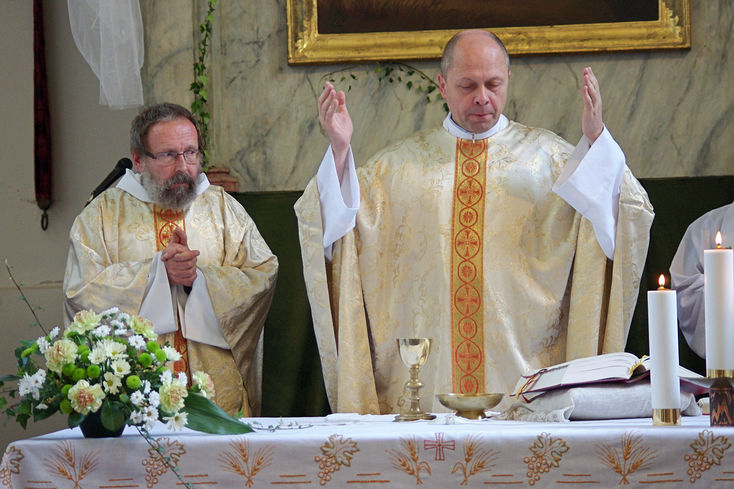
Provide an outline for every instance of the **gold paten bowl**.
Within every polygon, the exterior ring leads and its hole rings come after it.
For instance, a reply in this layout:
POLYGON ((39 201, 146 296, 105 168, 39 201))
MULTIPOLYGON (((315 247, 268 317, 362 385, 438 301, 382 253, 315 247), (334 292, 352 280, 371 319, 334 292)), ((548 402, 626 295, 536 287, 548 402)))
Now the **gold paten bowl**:
POLYGON ((486 417, 484 411, 495 406, 500 402, 504 395, 495 393, 464 394, 450 393, 438 394, 436 396, 441 404, 450 409, 455 410, 457 415, 469 419, 481 419, 486 417))

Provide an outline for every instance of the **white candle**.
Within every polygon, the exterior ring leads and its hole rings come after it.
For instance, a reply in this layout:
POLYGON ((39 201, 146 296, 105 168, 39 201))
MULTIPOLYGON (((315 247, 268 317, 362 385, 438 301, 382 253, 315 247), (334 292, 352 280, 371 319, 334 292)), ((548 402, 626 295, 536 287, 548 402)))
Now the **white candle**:
POLYGON ((704 250, 705 341, 706 349, 706 360, 707 372, 718 370, 734 370, 734 255, 730 249, 720 247, 721 240, 720 233, 717 233, 717 248, 704 250))
POLYGON ((665 279, 661 274, 660 279, 661 287, 657 290, 652 290, 647 292, 648 307, 649 346, 651 369, 650 376, 652 396, 652 409, 680 409, 680 389, 678 367, 679 363, 678 352, 676 291, 664 288, 665 279))

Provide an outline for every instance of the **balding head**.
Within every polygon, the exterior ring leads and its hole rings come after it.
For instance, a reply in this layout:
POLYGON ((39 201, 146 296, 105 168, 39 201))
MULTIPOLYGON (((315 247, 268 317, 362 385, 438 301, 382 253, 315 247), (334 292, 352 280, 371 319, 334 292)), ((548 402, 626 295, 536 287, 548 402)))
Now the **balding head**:
POLYGON ((468 37, 477 36, 483 37, 494 42, 501 50, 504 56, 507 67, 509 71, 510 63, 509 55, 504 44, 494 33, 484 30, 476 29, 474 30, 467 30, 456 33, 447 43, 443 52, 440 65, 441 72, 445 78, 451 66, 453 61, 454 52, 459 41, 468 37))

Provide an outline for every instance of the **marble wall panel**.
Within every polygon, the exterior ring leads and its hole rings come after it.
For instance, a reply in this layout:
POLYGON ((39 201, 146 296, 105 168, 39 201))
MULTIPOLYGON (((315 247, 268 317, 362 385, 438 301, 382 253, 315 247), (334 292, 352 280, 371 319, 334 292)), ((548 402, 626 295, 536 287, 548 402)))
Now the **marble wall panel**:
MULTIPOLYGON (((587 64, 593 67, 603 91, 605 121, 627 154, 630 168, 640 177, 722 174, 734 173, 734 53, 733 44, 734 4, 729 0, 692 0, 692 50, 522 57, 513 59, 509 98, 505 114, 520 122, 553 130, 575 143, 580 136, 581 94, 581 72, 587 64)), ((230 167, 244 190, 302 189, 316 169, 327 144, 317 122, 316 101, 326 75, 346 69, 355 75, 338 85, 348 91, 347 102, 356 127, 352 146, 359 163, 377 150, 415 131, 439 125, 445 113, 440 103, 425 104, 421 95, 406 89, 404 84, 379 83, 375 74, 366 74, 364 66, 288 66, 285 0, 220 0, 217 9, 212 61, 213 152, 215 163, 230 167)), ((204 7, 204 0, 174 0, 170 2, 141 1, 146 33, 146 64, 144 70, 144 87, 147 101, 171 100, 188 105, 195 29, 204 7)), ((435 78, 437 62, 412 63, 435 78)))

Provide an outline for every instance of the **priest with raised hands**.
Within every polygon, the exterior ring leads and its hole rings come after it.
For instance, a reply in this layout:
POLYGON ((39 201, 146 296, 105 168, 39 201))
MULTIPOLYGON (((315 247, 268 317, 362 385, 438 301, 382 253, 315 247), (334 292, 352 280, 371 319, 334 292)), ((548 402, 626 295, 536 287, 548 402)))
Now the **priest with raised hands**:
POLYGON ((197 370, 206 371, 213 379, 216 403, 231 414, 242 412, 245 416, 259 413, 263 326, 272 298, 279 264, 243 207, 221 187, 210 185, 201 168, 201 139, 197 122, 188 110, 178 105, 165 103, 146 108, 133 120, 130 137, 135 172, 128 170, 115 187, 107 190, 94 199, 75 220, 70 231, 70 246, 63 285, 66 323, 70 322, 79 310, 90 309, 99 312, 117 306, 122 312, 138 314, 152 321, 160 340, 167 341, 183 355, 173 370, 189 374, 197 370))
POLYGON ((624 154, 603 123, 601 92, 591 68, 583 71, 583 135, 576 148, 548 130, 529 128, 503 116, 510 76, 510 59, 502 42, 489 31, 473 30, 458 33, 446 44, 437 83, 450 111, 441 128, 418 133, 383 150, 356 170, 350 145, 353 129, 344 94, 328 83, 319 99, 319 120, 331 143, 318 171, 296 204, 307 288, 328 396, 334 412, 397 413, 407 374, 395 346, 398 337, 432 337, 431 354, 421 370, 423 409, 441 411, 435 393, 510 392, 523 372, 576 358, 624 349, 638 290, 653 214, 647 195, 627 167, 624 154))

